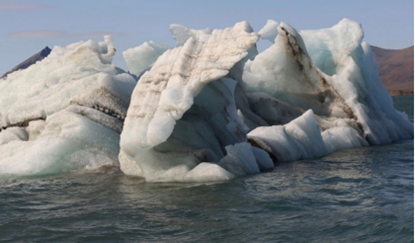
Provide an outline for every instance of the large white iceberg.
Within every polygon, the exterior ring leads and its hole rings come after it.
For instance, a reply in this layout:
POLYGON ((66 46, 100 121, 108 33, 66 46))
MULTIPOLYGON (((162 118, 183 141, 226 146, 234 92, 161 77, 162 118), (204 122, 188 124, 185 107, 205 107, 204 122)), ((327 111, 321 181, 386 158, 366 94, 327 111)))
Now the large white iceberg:
POLYGON ((55 47, 49 56, 24 70, 11 72, 0 84, 0 174, 38 175, 97 168, 104 165, 118 166, 127 175, 144 177, 148 181, 202 182, 232 179, 236 176, 254 174, 273 169, 276 162, 321 157, 339 150, 388 143, 400 139, 413 138, 413 125, 405 114, 394 109, 392 100, 379 77, 373 54, 368 44, 362 43, 363 31, 358 23, 345 19, 329 29, 297 31, 288 24, 269 20, 257 35, 246 21, 222 30, 205 29, 195 30, 176 24, 169 26, 178 47, 172 48, 151 41, 123 52, 130 74, 111 64, 116 49, 108 36, 100 43, 91 41, 75 43, 66 47, 55 47), (259 54, 255 46, 259 37, 271 41, 273 45, 259 54))

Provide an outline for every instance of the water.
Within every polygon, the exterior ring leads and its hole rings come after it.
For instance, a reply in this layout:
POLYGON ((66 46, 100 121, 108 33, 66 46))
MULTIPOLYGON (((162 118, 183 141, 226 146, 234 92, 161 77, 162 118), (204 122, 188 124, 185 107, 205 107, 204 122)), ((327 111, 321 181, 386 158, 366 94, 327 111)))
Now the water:
MULTIPOLYGON (((412 242, 414 238, 414 163, 413 140, 406 140, 391 145, 362 148, 340 152, 318 159, 279 164, 272 172, 238 178, 227 182, 211 184, 176 184, 146 183, 142 180, 125 176, 112 167, 95 173, 70 173, 38 178, 0 178, 0 241, 12 242, 412 242)), ((409 113, 413 122, 413 97, 395 97, 394 102, 396 107, 409 113)))

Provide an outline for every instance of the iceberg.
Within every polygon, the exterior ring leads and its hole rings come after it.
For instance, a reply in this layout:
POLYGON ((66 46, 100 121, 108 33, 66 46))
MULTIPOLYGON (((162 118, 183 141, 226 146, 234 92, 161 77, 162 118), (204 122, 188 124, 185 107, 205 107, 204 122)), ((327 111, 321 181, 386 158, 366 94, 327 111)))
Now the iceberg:
POLYGON ((25 69, 13 72, 0 82, 0 151, 2 155, 0 159, 0 174, 31 175, 37 175, 50 174, 96 167, 106 164, 118 165, 119 139, 132 91, 136 83, 133 77, 110 63, 115 53, 115 48, 110 37, 106 35, 105 40, 97 43, 92 41, 74 43, 66 47, 55 46, 48 56, 25 69))
POLYGON ((331 28, 316 30, 297 30, 287 23, 270 20, 257 34, 245 20, 229 28, 194 30, 175 23, 169 27, 178 47, 173 48, 151 41, 124 51, 123 55, 129 70, 125 72, 111 63, 116 50, 109 35, 100 42, 89 41, 76 43, 63 47, 56 46, 49 54, 26 68, 9 73, 0 83, 0 174, 25 175, 42 175, 99 168, 103 166, 117 166, 126 175, 143 177, 148 182, 211 182, 269 171, 279 162, 316 158, 341 150, 388 143, 401 139, 413 138, 413 126, 406 114, 395 110, 390 96, 380 80, 373 54, 368 44, 363 41, 363 30, 358 22, 344 19, 331 28), (259 38, 269 40, 273 45, 259 54, 255 45, 259 38))
MULTIPOLYGON (((224 146, 246 141, 246 133, 248 129, 240 119, 237 113, 234 96, 234 92, 237 81, 230 78, 224 78, 230 71, 232 67, 246 56, 250 47, 257 42, 258 38, 257 34, 245 31, 247 23, 242 21, 231 28, 220 30, 213 30, 211 35, 206 41, 197 41, 193 37, 188 39, 184 45, 167 51, 156 61, 151 70, 143 74, 134 90, 121 137, 121 154, 120 158, 121 168, 130 167, 129 163, 138 163, 145 178, 150 181, 166 180, 169 174, 178 166, 182 168, 179 172, 188 172, 202 162, 219 161, 224 155, 224 146)), ((178 177, 176 170, 173 177, 178 177)))
MULTIPOLYGON (((268 49, 261 53, 252 61, 246 61, 243 79, 247 86, 247 92, 263 92, 277 99, 304 110, 312 109, 320 126, 323 131, 335 127, 342 127, 346 124, 357 135, 356 139, 364 138, 369 144, 383 144, 402 139, 413 137, 413 125, 406 116, 395 110, 391 99, 381 81, 378 74, 373 54, 368 44, 362 43, 363 33, 360 24, 352 20, 344 19, 332 28, 313 31, 297 31, 286 23, 281 23, 278 28, 278 35, 275 39, 275 43, 268 49)), ((343 130, 348 135, 349 129, 343 130)))

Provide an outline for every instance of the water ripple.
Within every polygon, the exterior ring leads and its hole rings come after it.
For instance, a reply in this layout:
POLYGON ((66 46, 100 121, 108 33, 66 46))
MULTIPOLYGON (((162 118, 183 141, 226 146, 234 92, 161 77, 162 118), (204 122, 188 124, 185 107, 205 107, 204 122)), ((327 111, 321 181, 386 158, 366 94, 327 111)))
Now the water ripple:
POLYGON ((129 177, 112 170, 95 173, 70 173, 47 177, 29 178, 0 178, 0 241, 62 242, 138 242, 319 242, 409 242, 413 240, 414 212, 413 160, 400 158, 413 158, 413 140, 386 146, 364 148, 336 153, 320 159, 279 164, 274 171, 253 176, 237 178, 228 182, 206 184, 160 183, 146 183, 141 179, 129 177))

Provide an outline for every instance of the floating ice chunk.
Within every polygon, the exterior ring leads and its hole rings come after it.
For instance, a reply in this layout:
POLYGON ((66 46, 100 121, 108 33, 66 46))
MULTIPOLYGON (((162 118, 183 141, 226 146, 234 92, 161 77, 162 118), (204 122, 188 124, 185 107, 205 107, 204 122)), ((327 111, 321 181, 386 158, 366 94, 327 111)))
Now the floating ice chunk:
POLYGON ((368 44, 362 43, 363 31, 358 23, 345 19, 332 28, 312 31, 297 31, 287 24, 270 21, 260 32, 261 37, 275 42, 270 48, 258 55, 255 44, 259 37, 246 21, 224 30, 192 30, 180 25, 172 25, 170 29, 179 47, 173 49, 151 42, 123 52, 131 73, 138 75, 144 73, 137 84, 133 77, 111 64, 116 49, 108 36, 100 43, 91 41, 75 43, 66 47, 55 47, 47 57, 26 69, 11 73, 0 84, 0 174, 39 175, 94 168, 106 165, 119 166, 128 175, 141 176, 150 181, 206 182, 231 179, 236 176, 256 173, 274 168, 273 162, 321 157, 334 151, 390 142, 399 139, 413 137, 413 125, 404 114, 396 111, 388 94, 379 77, 373 55, 368 44), (121 142, 119 134, 122 129, 121 142))
POLYGON ((270 20, 267 21, 267 23, 258 33, 262 39, 264 39, 268 40, 273 43, 275 42, 275 38, 277 37, 278 33, 278 23, 275 21, 270 19, 270 20))
POLYGON ((157 60, 157 58, 167 50, 171 48, 170 47, 151 41, 149 42, 145 42, 141 45, 127 50, 123 52, 123 56, 129 70, 133 74, 139 77, 143 72, 157 60))

